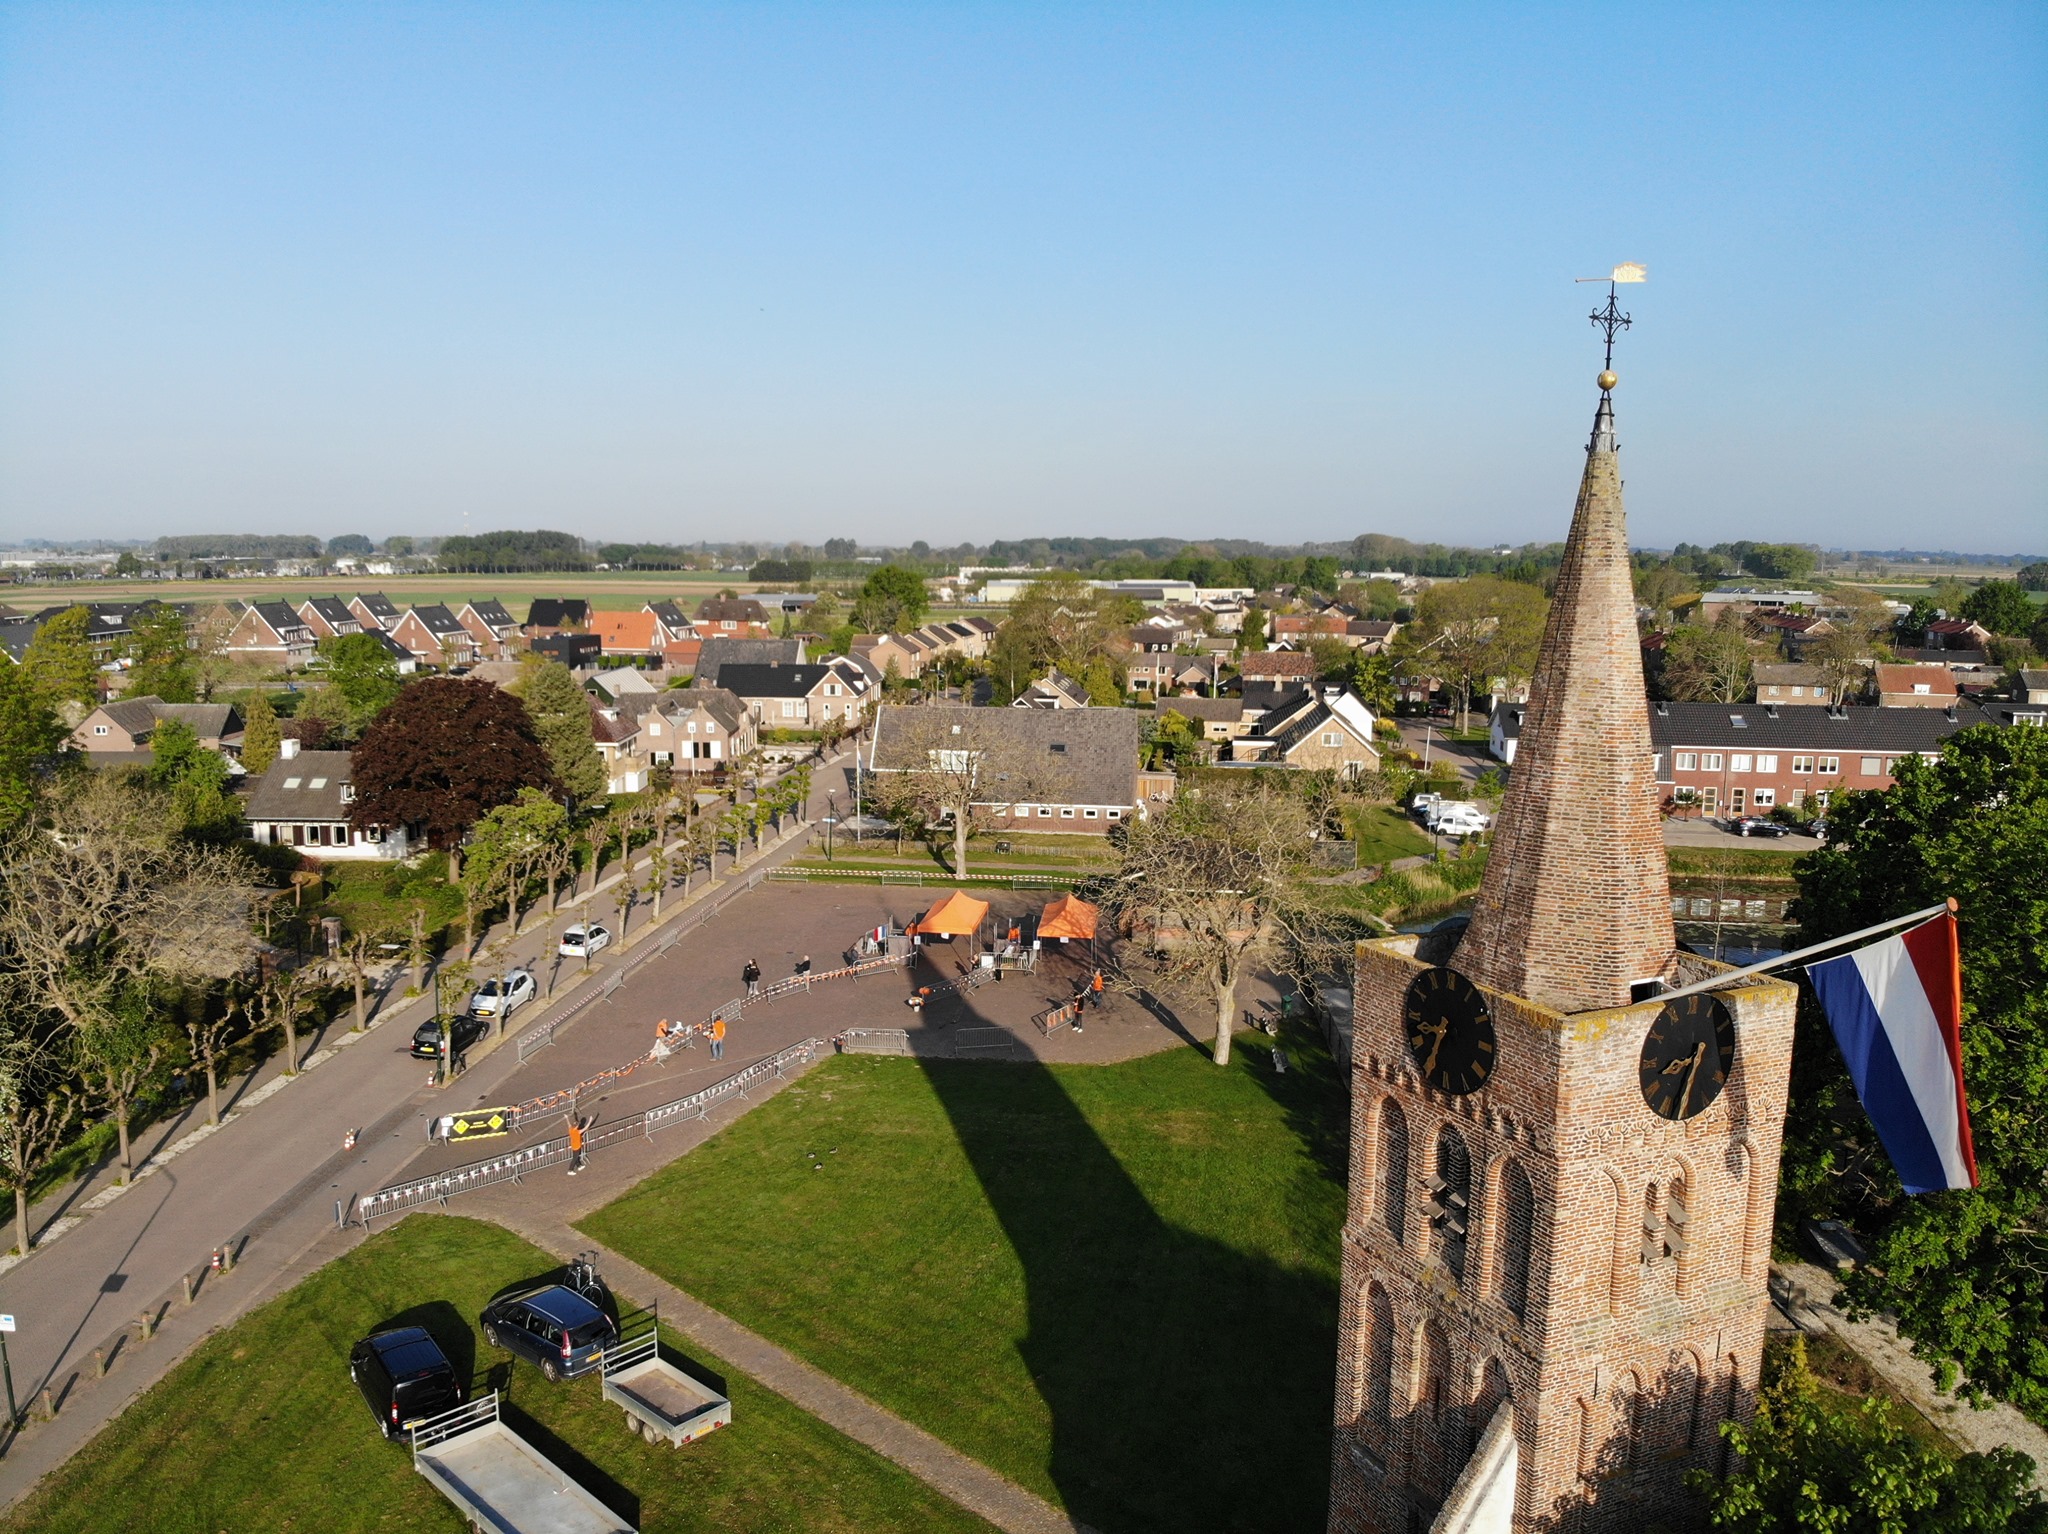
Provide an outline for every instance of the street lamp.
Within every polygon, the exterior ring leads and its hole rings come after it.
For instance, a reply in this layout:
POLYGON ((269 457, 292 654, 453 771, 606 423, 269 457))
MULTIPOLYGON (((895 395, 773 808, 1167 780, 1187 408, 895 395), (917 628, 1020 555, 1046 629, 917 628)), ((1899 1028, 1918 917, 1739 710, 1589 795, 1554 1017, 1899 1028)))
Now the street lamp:
POLYGON ((829 863, 833 860, 833 828, 838 822, 838 817, 831 815, 822 818, 822 823, 825 827, 827 832, 827 859, 829 863))

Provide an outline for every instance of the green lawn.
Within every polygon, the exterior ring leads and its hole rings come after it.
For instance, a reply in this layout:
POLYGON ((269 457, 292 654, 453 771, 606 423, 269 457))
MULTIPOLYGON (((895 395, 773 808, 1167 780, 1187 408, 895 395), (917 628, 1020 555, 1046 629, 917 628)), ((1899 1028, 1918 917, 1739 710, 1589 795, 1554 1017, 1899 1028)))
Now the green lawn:
POLYGON ((1325 1523, 1345 1146, 1337 1072, 1307 1033, 1287 1037, 1295 1069, 1276 1077, 1265 1041, 1243 1043, 1233 1066, 1219 1070, 1192 1048, 1108 1068, 837 1057, 584 1224, 590 1232, 1108 1534, 1190 1529, 1302 1531, 1325 1523))
POLYGON ((494 1226, 446 1216, 415 1216, 373 1238, 194 1352, 5 1520, 0 1529, 46 1534, 213 1534, 218 1531, 462 1530, 452 1506, 412 1470, 408 1450, 383 1441, 346 1373, 347 1350, 367 1332, 398 1321, 428 1325, 459 1366, 510 1376, 505 1419, 614 1509, 647 1530, 865 1531, 883 1529, 985 1531, 990 1528, 883 1459, 701 1353, 695 1364, 722 1377, 734 1403, 734 1425, 682 1450, 649 1447, 627 1432, 618 1409, 602 1406, 594 1378, 549 1387, 533 1368, 483 1347, 473 1333, 477 1310, 500 1288, 553 1267, 538 1249, 494 1226))
POLYGON ((1432 843, 1411 817, 1393 805, 1353 805, 1344 810, 1347 827, 1358 849, 1358 863, 1362 866, 1393 861, 1398 858, 1430 854, 1432 843))

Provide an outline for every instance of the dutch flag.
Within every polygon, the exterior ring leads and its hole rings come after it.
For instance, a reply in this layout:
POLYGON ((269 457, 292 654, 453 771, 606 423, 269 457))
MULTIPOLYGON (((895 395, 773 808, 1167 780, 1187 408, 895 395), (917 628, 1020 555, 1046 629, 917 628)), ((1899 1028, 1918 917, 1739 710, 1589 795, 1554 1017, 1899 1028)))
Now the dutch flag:
POLYGON ((1955 916, 1947 912, 1900 934, 1845 956, 1806 966, 1861 1102, 1909 1194, 1976 1187, 1977 1177, 1963 1081, 1960 1034, 1961 980, 1955 916))

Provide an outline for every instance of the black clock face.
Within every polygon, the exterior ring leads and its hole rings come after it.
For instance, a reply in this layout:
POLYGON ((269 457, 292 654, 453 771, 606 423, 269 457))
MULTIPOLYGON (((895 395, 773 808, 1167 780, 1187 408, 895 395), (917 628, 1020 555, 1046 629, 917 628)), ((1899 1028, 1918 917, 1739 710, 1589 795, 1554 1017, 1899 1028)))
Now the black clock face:
POLYGON ((1736 1029, 1733 1015, 1719 998, 1703 992, 1666 1003, 1648 1031, 1641 1052, 1639 1069, 1640 1085, 1645 1102, 1659 1116, 1673 1120, 1689 1119, 1710 1106, 1721 1093, 1736 1062, 1736 1029))
POLYGON ((1496 1039, 1488 1010, 1480 992, 1463 976, 1446 968, 1433 968, 1416 977, 1408 989, 1403 1015, 1408 1045, 1428 1084, 1453 1095, 1469 1094, 1486 1085, 1495 1064, 1496 1039))

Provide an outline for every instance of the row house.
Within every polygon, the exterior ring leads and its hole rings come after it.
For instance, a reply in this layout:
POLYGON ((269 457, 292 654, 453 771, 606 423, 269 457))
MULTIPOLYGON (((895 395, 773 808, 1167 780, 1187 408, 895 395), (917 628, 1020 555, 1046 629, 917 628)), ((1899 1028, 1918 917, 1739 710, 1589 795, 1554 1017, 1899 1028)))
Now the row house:
POLYGON ((1157 699, 1154 706, 1157 714, 1177 713, 1199 725, 1204 740, 1217 743, 1234 740, 1248 732, 1261 713, 1247 714, 1242 699, 1235 697, 1178 696, 1157 699))
POLYGON ((456 619, 472 638, 479 656, 485 660, 505 660, 520 648, 521 626, 500 601, 495 598, 469 602, 454 614, 456 619))
POLYGON ((1756 663, 1752 669, 1756 700, 1761 703, 1810 705, 1837 702, 1828 676, 1818 666, 1800 663, 1756 663))
POLYGON ((314 631, 286 601, 277 600, 252 603, 239 617, 230 631, 224 652, 239 659, 275 667, 294 668, 304 667, 315 654, 316 638, 314 631))
POLYGON ((1791 706, 1669 702, 1652 705, 1651 726, 1656 781, 1667 809, 1696 809, 1705 816, 1765 813, 1778 806, 1826 809, 1834 795, 1848 789, 1886 789, 1893 785, 1898 761, 1914 754, 1933 760, 1947 736, 1974 725, 1993 722, 1982 710, 1964 704, 1946 709, 1855 706, 1791 706))
POLYGON ((365 632, 389 632, 397 623, 401 615, 399 610, 382 592, 358 593, 348 602, 347 607, 357 618, 365 632))
POLYGON ((932 623, 903 636, 921 646, 927 660, 953 655, 972 660, 985 659, 998 626, 983 618, 972 617, 932 623))
POLYGON ((754 751, 758 745, 758 725, 748 705, 735 694, 722 687, 696 686, 662 692, 646 704, 641 716, 641 746, 652 763, 668 763, 674 772, 700 775, 720 772, 727 764, 754 751))
POLYGON ((638 793, 646 787, 651 764, 642 751, 642 718, 630 710, 619 706, 592 703, 591 722, 593 740, 606 768, 608 794, 638 793))
POLYGON ((718 685, 741 699, 756 722, 764 729, 814 730, 833 720, 857 724, 864 715, 870 683, 864 671, 840 657, 822 664, 725 664, 720 668, 718 685))
POLYGON ((259 845, 291 846, 305 856, 323 860, 403 860, 409 853, 409 836, 404 826, 356 828, 350 824, 350 809, 355 800, 349 751, 304 751, 297 740, 287 737, 280 744, 280 755, 250 787, 243 809, 252 839, 259 845))
POLYGON ((910 636, 883 634, 879 635, 856 635, 849 647, 849 652, 886 677, 892 667, 899 678, 913 681, 921 676, 925 665, 932 656, 930 647, 910 636))
POLYGON ((1937 664, 1881 665, 1876 666, 1873 686, 1880 707, 1891 709, 1946 709, 1956 705, 1960 695, 1957 680, 1948 666, 1937 664))
POLYGON ((390 637, 423 665, 449 667, 470 665, 482 658, 477 640, 444 604, 425 604, 409 608, 388 630, 390 637))
POLYGON ((309 599, 299 604, 297 611, 300 618, 313 633, 316 641, 365 632, 363 621, 349 605, 338 597, 309 599))

